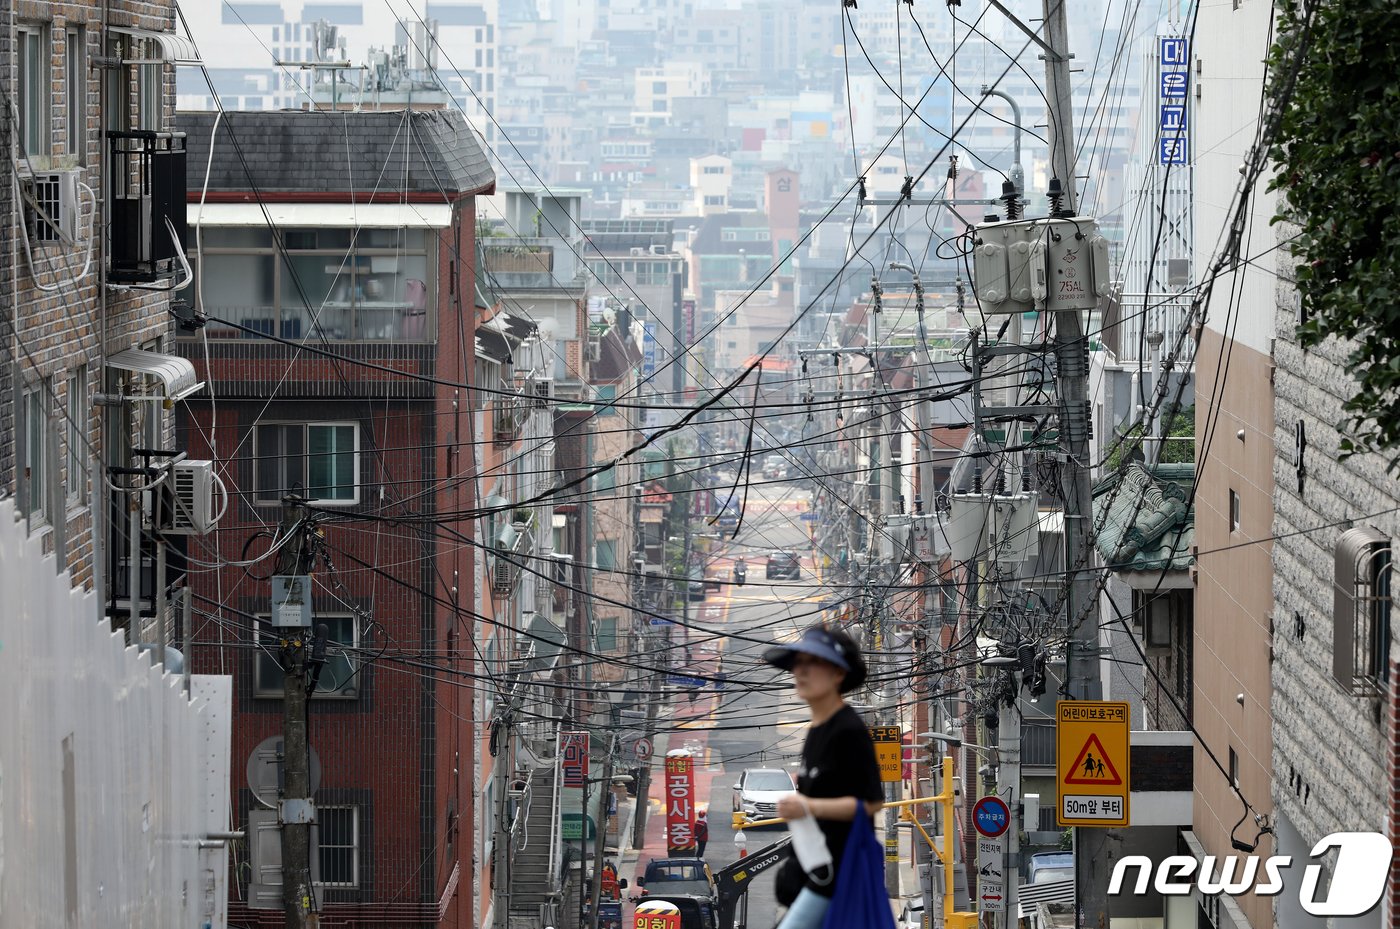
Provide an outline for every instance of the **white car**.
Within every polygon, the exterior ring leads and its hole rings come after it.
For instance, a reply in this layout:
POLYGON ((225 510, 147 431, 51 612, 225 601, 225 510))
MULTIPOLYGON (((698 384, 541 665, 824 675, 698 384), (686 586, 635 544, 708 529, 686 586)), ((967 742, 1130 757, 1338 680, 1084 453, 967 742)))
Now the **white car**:
POLYGON ((777 816, 777 805, 779 798, 797 790, 789 773, 783 769, 752 768, 744 770, 733 787, 733 812, 743 812, 748 819, 769 819, 777 816))
POLYGON ((908 902, 901 913, 896 929, 925 929, 924 919, 925 915, 925 908, 923 898, 918 898, 908 902))

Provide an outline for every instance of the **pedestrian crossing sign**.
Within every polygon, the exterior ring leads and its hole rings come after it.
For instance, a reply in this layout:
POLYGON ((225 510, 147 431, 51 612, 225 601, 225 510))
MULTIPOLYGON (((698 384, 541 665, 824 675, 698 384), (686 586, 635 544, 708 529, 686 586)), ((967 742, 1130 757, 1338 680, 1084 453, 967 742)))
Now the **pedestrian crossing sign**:
POLYGON ((1130 768, 1129 705, 1125 702, 1079 701, 1058 701, 1057 706, 1057 825, 1062 826, 1125 826, 1129 824, 1130 768))

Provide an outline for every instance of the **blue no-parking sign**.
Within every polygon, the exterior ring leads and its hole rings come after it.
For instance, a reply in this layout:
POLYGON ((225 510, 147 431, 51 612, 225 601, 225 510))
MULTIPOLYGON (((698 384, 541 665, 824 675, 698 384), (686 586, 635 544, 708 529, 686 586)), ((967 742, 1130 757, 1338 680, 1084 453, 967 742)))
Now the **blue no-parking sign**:
POLYGON ((997 797, 988 796, 980 799, 974 807, 974 825, 980 835, 990 838, 999 837, 1008 830, 1010 823, 1010 811, 1006 803, 997 797))

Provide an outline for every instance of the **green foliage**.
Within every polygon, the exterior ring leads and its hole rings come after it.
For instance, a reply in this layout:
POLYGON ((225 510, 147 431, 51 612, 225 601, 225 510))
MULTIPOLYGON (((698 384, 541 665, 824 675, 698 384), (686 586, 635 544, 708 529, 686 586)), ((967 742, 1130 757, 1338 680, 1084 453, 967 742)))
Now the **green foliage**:
POLYGON ((1279 171, 1271 187, 1281 192, 1279 221, 1293 223, 1300 233, 1291 245, 1304 320, 1297 333, 1303 347, 1316 346, 1331 336, 1355 341, 1348 363, 1358 389, 1346 403, 1342 454, 1400 450, 1400 211, 1400 137, 1396 131, 1400 107, 1400 41, 1400 5, 1393 0, 1282 0, 1275 44, 1271 50, 1268 95, 1283 116, 1269 154, 1279 171))
MULTIPOLYGON (((1178 410, 1166 432, 1166 437, 1158 462, 1165 464, 1195 462, 1194 426, 1195 406, 1187 406, 1178 410), (1189 441, 1173 441, 1174 438, 1189 441)), ((1126 451, 1130 460, 1142 460, 1142 438, 1144 431, 1142 425, 1135 425, 1125 432, 1114 447, 1106 462, 1106 472, 1118 470, 1126 451)))

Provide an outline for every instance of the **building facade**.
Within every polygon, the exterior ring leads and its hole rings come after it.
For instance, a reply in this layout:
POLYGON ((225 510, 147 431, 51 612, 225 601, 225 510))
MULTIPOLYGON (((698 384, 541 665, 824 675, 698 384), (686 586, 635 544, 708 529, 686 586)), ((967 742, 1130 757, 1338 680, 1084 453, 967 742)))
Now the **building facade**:
MULTIPOLYGON (((262 557, 269 529, 282 523, 288 493, 304 499, 318 528, 311 609, 327 658, 309 706, 308 733, 320 777, 316 839, 322 913, 358 927, 407 920, 434 925, 473 926, 479 807, 474 776, 478 690, 469 684, 483 668, 475 649, 474 477, 474 369, 475 196, 491 192, 495 176, 461 116, 446 112, 281 113, 182 113, 179 121, 208 177, 191 176, 188 195, 200 262, 190 302, 201 327, 177 346, 210 384, 210 396, 182 417, 181 439, 218 464, 229 502, 210 551, 225 567, 201 573, 195 592, 214 630, 192 656, 197 666, 234 674, 233 764, 254 770, 284 730, 280 639, 270 624, 273 561, 262 557)), ((281 924, 281 880, 269 862, 277 831, 258 828, 266 815, 255 793, 236 777, 231 788, 235 820, 249 831, 248 867, 240 868, 230 916, 247 925, 281 924)))

